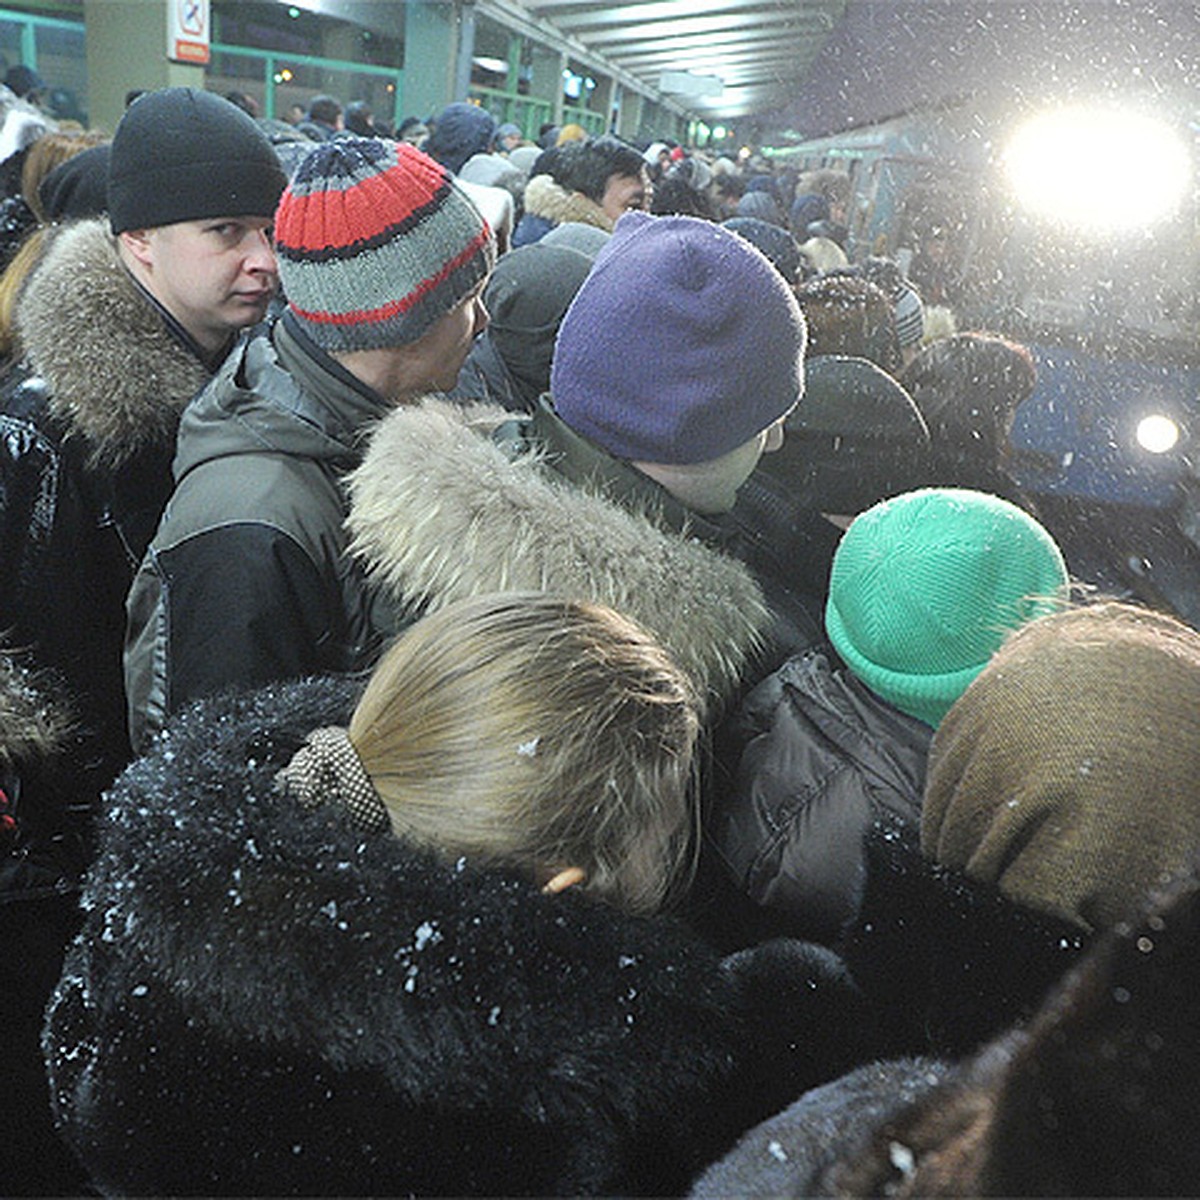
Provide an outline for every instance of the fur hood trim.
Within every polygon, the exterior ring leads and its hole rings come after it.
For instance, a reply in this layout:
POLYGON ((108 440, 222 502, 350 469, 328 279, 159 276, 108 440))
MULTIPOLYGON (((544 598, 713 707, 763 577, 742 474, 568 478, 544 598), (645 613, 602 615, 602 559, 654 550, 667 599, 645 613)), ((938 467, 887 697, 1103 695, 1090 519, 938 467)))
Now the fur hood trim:
POLYGON ((524 194, 525 211, 558 224, 577 222, 597 227, 607 232, 612 232, 614 223, 597 203, 581 193, 564 188, 549 175, 538 175, 529 181, 524 194))
POLYGON ((710 699, 727 701, 770 621, 761 591, 746 567, 693 539, 658 527, 650 514, 629 511, 600 494, 569 484, 541 466, 536 453, 510 460, 487 436, 506 414, 481 406, 464 409, 441 400, 427 399, 422 406, 397 409, 377 428, 362 466, 350 476, 352 550, 403 606, 435 608, 481 593, 522 590, 545 591, 606 604, 636 619, 658 638, 710 699))
POLYGON ((0 653, 0 770, 52 758, 63 746, 70 727, 69 714, 48 700, 28 673, 14 663, 6 654, 0 653))
POLYGON ((32 368, 49 384, 51 412, 87 443, 89 459, 95 466, 116 467, 146 446, 173 440, 182 408, 210 377, 196 357, 172 338, 155 306, 144 296, 120 260, 105 218, 78 222, 54 237, 26 284, 16 312, 20 336, 32 368))

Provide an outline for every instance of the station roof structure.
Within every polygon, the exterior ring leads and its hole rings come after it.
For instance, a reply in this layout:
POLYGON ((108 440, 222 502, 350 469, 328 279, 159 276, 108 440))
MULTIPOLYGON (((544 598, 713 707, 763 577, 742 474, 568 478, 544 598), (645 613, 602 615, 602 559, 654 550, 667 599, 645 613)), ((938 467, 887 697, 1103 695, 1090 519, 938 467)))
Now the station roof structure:
POLYGON ((731 121, 780 107, 792 99, 797 79, 801 79, 841 21, 848 0, 609 0, 523 0, 524 7, 572 40, 654 90, 673 97, 692 114, 706 121, 731 121))
POLYGON ((656 91, 672 97, 692 115, 711 124, 753 122, 760 130, 808 138, 879 120, 920 107, 989 90, 1009 89, 1015 96, 1130 86, 1159 93, 1200 87, 1200 5, 1179 0, 860 0, 500 0, 557 29, 567 41, 656 91))

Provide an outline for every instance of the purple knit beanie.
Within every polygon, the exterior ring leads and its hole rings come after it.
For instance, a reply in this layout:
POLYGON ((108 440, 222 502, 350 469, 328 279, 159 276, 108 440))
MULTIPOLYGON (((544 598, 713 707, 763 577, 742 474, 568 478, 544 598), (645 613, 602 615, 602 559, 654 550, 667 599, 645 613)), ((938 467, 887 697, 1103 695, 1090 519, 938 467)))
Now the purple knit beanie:
POLYGON ((797 300, 770 262, 743 238, 713 223, 694 218, 630 212, 622 216, 565 316, 556 342, 550 389, 557 414, 571 428, 619 459, 677 465, 712 461, 742 445, 787 413, 802 395, 806 328, 797 300))

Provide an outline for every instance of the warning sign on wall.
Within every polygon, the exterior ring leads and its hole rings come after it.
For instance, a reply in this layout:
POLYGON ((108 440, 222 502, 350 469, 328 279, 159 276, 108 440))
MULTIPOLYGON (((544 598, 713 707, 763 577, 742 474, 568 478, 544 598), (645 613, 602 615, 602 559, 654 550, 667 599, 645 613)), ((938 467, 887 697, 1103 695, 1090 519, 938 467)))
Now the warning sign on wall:
POLYGON ((167 56, 171 61, 206 65, 210 59, 210 10, 209 0, 170 0, 168 7, 168 33, 167 56))

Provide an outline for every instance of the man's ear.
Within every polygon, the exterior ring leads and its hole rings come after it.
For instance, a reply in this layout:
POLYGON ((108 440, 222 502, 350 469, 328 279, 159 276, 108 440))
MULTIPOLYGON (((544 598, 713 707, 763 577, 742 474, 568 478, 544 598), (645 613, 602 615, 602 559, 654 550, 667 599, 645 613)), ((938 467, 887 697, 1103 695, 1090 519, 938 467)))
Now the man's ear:
POLYGON ((135 260, 144 266, 149 267, 153 265, 153 250, 148 228, 122 231, 118 236, 120 243, 135 260))

